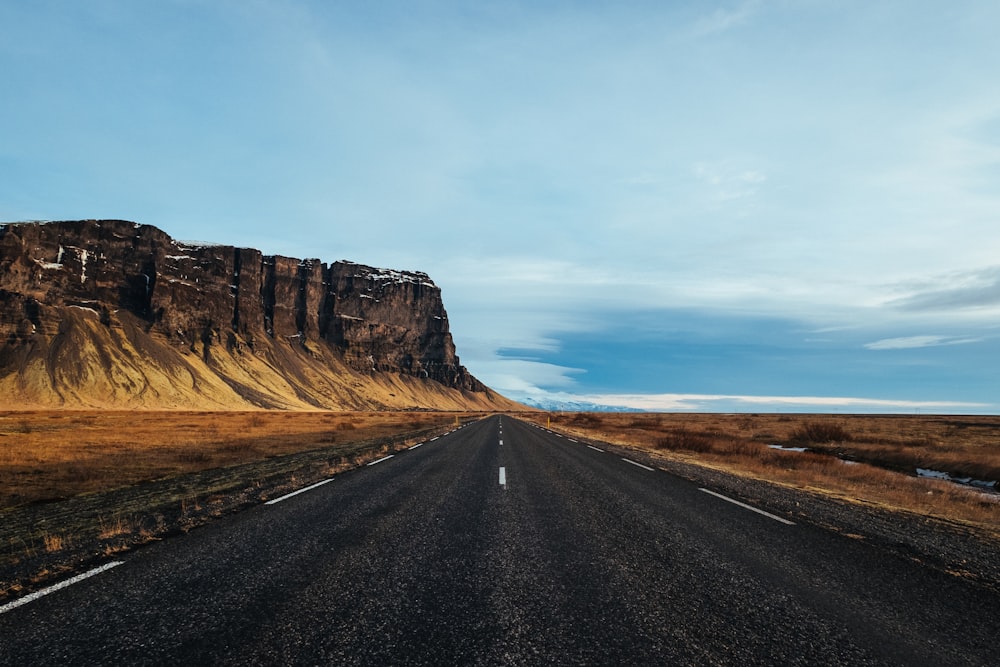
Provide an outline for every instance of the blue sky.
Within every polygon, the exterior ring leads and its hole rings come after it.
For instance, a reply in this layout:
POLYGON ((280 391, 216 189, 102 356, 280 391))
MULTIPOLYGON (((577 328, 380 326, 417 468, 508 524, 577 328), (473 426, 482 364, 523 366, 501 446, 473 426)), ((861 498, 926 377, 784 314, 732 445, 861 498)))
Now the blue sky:
POLYGON ((1000 412, 1000 71, 1000 5, 991 1, 711 0, 683 2, 297 2, 289 0, 0 1, 0 220, 122 218, 159 226, 176 238, 247 245, 272 253, 428 271, 443 291, 460 357, 473 373, 507 395, 679 410, 1000 412))

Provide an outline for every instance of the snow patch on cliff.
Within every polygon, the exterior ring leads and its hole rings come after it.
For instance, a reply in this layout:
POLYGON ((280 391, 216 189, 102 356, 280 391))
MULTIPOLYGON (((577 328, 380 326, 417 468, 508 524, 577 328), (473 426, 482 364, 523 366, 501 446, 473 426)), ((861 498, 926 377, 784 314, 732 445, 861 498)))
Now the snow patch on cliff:
POLYGON ((63 264, 59 263, 46 262, 38 259, 34 259, 34 262, 38 265, 47 270, 58 270, 63 268, 63 264))

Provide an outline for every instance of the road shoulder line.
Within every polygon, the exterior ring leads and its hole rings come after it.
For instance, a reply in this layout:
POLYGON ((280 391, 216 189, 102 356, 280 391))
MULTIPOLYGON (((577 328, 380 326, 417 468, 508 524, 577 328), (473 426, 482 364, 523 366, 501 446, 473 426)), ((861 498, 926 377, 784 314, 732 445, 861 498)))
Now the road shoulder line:
POLYGON ((793 522, 778 516, 728 497, 703 487, 699 487, 699 490, 706 493, 736 505, 748 510, 752 511, 787 525, 795 525, 793 522))
POLYGON ((335 478, 329 478, 319 482, 268 501, 263 504, 268 505, 272 505, 297 495, 313 489, 332 481, 335 478))
POLYGON ((633 465, 644 469, 648 471, 655 471, 655 469, 627 458, 621 457, 621 461, 622 460, 633 465))
POLYGON ((101 573, 124 563, 124 561, 113 561, 66 580, 30 594, 24 597, 8 603, 0 607, 0 614, 5 613, 25 604, 29 603, 51 593, 64 588, 101 573))

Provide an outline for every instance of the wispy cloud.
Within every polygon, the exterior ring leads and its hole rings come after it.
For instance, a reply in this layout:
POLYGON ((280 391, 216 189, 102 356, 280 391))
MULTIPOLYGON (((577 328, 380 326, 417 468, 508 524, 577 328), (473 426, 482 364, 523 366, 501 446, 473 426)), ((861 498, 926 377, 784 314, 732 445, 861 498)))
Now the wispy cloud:
POLYGON ((889 306, 908 311, 935 311, 992 307, 1000 306, 1000 265, 975 271, 954 273, 938 278, 936 284, 945 286, 935 288, 925 285, 907 296, 890 301, 889 306))
POLYGON ((984 338, 968 338, 934 335, 918 335, 916 336, 900 337, 883 339, 865 344, 864 347, 870 350, 887 350, 908 349, 967 344, 981 342, 984 338))
POLYGON ((693 170, 695 175, 699 180, 712 188, 716 201, 727 201, 747 198, 756 195, 763 183, 767 181, 767 176, 761 170, 742 166, 731 160, 722 160, 713 162, 702 161, 695 164, 693 170))
POLYGON ((661 183, 663 178, 648 172, 643 172, 623 178, 620 182, 625 185, 630 186, 649 186, 661 183))
MULTIPOLYGON (((590 394, 574 396, 573 399, 603 405, 653 411, 734 411, 768 409, 783 410, 831 410, 848 409, 856 411, 968 410, 979 411, 995 407, 985 403, 946 401, 922 401, 866 398, 859 397, 782 396, 723 395, 705 394, 590 394)), ((561 398, 565 399, 570 396, 564 393, 561 398)))
POLYGON ((485 360, 478 363, 477 367, 482 377, 489 377, 490 386, 507 395, 514 396, 540 396, 548 393, 542 386, 559 388, 572 386, 576 383, 572 376, 586 371, 527 359, 500 358, 492 360, 485 360))
POLYGON ((724 32, 744 23, 757 12, 761 4, 759 0, 746 0, 732 7, 719 7, 709 14, 702 17, 695 23, 695 33, 700 36, 724 32))

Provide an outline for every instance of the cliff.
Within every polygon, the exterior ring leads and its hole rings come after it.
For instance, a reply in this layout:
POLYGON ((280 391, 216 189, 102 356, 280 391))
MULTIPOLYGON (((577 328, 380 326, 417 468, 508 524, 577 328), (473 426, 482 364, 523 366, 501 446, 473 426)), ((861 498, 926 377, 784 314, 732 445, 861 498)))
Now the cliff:
POLYGON ((77 407, 359 409, 496 409, 513 405, 478 382, 458 361, 440 291, 426 274, 377 269, 347 262, 332 263, 264 255, 256 249, 179 242, 155 227, 117 220, 6 224, 0 227, 0 402, 8 407, 77 407))

